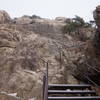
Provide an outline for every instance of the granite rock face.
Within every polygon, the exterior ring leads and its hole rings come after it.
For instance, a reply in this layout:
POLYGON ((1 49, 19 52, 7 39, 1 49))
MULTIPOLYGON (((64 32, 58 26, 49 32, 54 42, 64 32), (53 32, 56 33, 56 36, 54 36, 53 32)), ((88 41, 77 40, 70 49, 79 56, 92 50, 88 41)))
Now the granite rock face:
POLYGON ((98 6, 97 6, 94 12, 94 18, 99 29, 100 27, 100 5, 98 6))
POLYGON ((49 64, 49 83, 70 83, 70 84, 78 83, 81 82, 76 79, 76 77, 75 79, 71 73, 73 68, 73 61, 77 60, 78 59, 82 56, 84 46, 80 47, 83 43, 82 41, 78 41, 71 36, 67 35, 65 37, 62 33, 62 28, 65 24, 65 23, 55 20, 44 19, 36 16, 25 16, 18 18, 14 19, 10 19, 9 15, 5 15, 7 16, 0 17, 1 18, 0 20, 2 21, 2 18, 5 19, 1 24, 0 22, 0 94, 1 100, 16 100, 20 98, 22 100, 29 100, 32 98, 35 100, 42 100, 42 96, 43 76, 46 70, 46 63, 48 60, 49 64), (13 94, 16 93, 17 98, 9 96, 8 94, 13 94))
POLYGON ((1 12, 0 10, 0 24, 3 23, 1 24, 6 23, 10 22, 11 18, 10 17, 6 11, 2 10, 1 12))
POLYGON ((76 63, 76 66, 74 72, 74 74, 77 78, 85 81, 88 82, 87 78, 85 77, 91 78, 89 79, 93 81, 98 85, 100 85, 100 81, 99 79, 100 75, 99 71, 100 73, 100 66, 99 68, 100 64, 100 6, 96 7, 96 8, 94 12, 94 17, 97 27, 95 33, 95 34, 92 40, 87 41, 86 44, 84 51, 85 51, 84 54, 84 56, 76 61, 75 65, 76 63), (76 73, 77 71, 77 75, 76 73))
POLYGON ((49 81, 51 83, 78 83, 78 82, 70 73, 70 66, 72 57, 75 58, 80 56, 80 54, 73 52, 73 55, 71 55, 71 51, 66 49, 64 45, 66 44, 66 41, 68 41, 67 46, 69 47, 72 41, 69 40, 71 40, 68 36, 64 38, 62 34, 58 33, 61 28, 62 28, 63 24, 56 21, 52 21, 44 19, 34 19, 35 23, 30 26, 31 24, 30 25, 31 20, 34 20, 26 16, 27 17, 21 18, 19 21, 19 18, 15 20, 10 22, 10 24, 6 23, 0 24, 0 94, 1 100, 6 100, 6 98, 8 98, 7 100, 16 100, 19 98, 9 97, 7 94, 15 93, 17 93, 16 97, 18 97, 22 100, 28 100, 32 98, 36 100, 41 100, 42 96, 42 94, 43 76, 46 70, 46 62, 49 61, 49 76, 50 74, 49 81), (60 62, 60 49, 62 49, 62 51, 65 55, 67 57, 62 58, 62 65, 60 62), (64 59, 66 58, 70 58, 70 60, 64 59), (6 94, 3 94, 2 93, 2 92, 6 92, 6 94), (65 72, 68 71, 68 73, 65 72), (34 29, 31 28, 33 27, 34 29))
POLYGON ((69 20, 68 19, 64 17, 56 17, 55 20, 60 22, 65 23, 69 20))
POLYGON ((47 35, 51 33, 55 34, 58 33, 56 34, 62 33, 61 29, 64 25, 64 23, 61 23, 55 20, 45 19, 37 17, 35 17, 35 18, 31 16, 32 17, 28 16, 22 16, 24 17, 16 18, 14 21, 15 23, 21 25, 23 25, 24 26, 26 30, 33 31, 42 35, 46 34, 44 35, 48 34, 47 35))
POLYGON ((96 7, 96 10, 94 12, 94 17, 97 27, 96 33, 94 39, 93 43, 94 43, 95 52, 97 57, 100 58, 100 6, 96 7))

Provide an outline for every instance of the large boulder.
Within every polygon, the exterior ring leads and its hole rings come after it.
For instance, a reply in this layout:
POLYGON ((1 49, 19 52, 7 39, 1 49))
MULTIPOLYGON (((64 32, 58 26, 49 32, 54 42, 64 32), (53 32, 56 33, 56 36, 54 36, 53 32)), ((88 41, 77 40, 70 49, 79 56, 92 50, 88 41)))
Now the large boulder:
POLYGON ((98 6, 97 6, 94 12, 94 18, 96 22, 96 24, 98 27, 99 29, 100 27, 100 5, 98 6))
POLYGON ((11 19, 9 15, 6 11, 2 10, 0 12, 0 24, 7 23, 11 21, 11 19))
POLYGON ((14 20, 16 24, 29 24, 33 21, 32 20, 29 16, 23 16, 19 18, 15 18, 14 20))
MULTIPOLYGON (((23 99, 21 99, 21 100, 27 100, 30 98, 34 98, 33 97, 39 100, 41 98, 42 88, 42 83, 40 79, 39 80, 39 75, 34 72, 36 66, 35 59, 35 58, 31 58, 32 56, 31 57, 29 56, 30 54, 28 53, 28 55, 24 53, 26 52, 30 52, 28 49, 30 47, 26 47, 28 46, 29 42, 35 38, 36 38, 36 35, 26 36, 28 35, 21 37, 22 33, 18 31, 11 29, 5 28, 4 27, 0 29, 0 61, 2 58, 2 61, 0 63, 0 92, 2 92, 3 91, 8 93, 6 94, 0 94, 1 100, 20 100, 17 98, 12 97, 8 95, 7 94, 13 93, 17 93, 17 96, 23 99), (27 48, 28 51, 25 50, 25 48, 27 48), (30 61, 33 59, 34 59, 32 62, 30 61), (24 56, 27 55, 27 57, 24 56), (23 43, 22 41, 23 38, 23 43), (25 44, 23 44, 24 42, 25 44), (30 38, 30 41, 29 40, 30 38)), ((32 43, 31 46, 32 48, 32 43)))
POLYGON ((99 59, 100 57, 100 6, 96 7, 96 8, 94 12, 94 17, 97 27, 96 33, 94 38, 93 43, 95 50, 96 55, 99 59))
POLYGON ((71 18, 61 17, 56 17, 55 20, 56 21, 60 23, 66 24, 67 23, 71 22, 73 20, 71 18))

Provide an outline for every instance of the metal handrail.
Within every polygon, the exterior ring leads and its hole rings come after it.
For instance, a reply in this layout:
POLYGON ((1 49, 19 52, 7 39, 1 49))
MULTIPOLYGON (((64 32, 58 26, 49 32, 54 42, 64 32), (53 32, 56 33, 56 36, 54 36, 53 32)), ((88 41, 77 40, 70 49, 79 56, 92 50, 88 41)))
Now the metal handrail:
POLYGON ((100 73, 100 71, 96 69, 96 68, 92 66, 87 63, 85 63, 88 67, 94 70, 99 73, 100 73))
MULTIPOLYGON (((87 80, 88 82, 89 83, 97 87, 98 88, 100 88, 100 85, 99 85, 92 79, 88 76, 90 74, 86 73, 83 73, 81 76, 85 79, 85 83, 87 80)), ((95 71, 99 74, 100 74, 100 71, 98 70, 94 67, 90 65, 86 62, 85 64, 91 69, 95 71)), ((73 76, 79 79, 77 76, 76 77, 74 73, 71 73, 73 76)), ((81 70, 77 70, 80 71, 81 73, 81 70)))
POLYGON ((47 67, 46 72, 43 78, 43 100, 47 100, 48 98, 48 61, 47 63, 47 67))
POLYGON ((83 76, 89 81, 87 82, 91 83, 98 88, 100 88, 100 86, 97 84, 91 79, 86 75, 83 76))

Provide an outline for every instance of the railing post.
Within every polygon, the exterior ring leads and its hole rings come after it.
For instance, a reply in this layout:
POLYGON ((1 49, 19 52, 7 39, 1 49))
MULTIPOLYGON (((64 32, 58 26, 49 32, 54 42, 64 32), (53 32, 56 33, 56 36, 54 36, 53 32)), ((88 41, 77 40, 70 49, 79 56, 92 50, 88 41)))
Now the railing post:
POLYGON ((43 100, 48 100, 48 64, 50 63, 46 62, 46 72, 43 79, 43 100))
POLYGON ((62 66, 62 51, 60 51, 60 69, 62 66))
POLYGON ((48 80, 48 63, 47 61, 47 65, 46 74, 48 80))
POLYGON ((43 100, 44 100, 45 94, 45 82, 46 78, 44 74, 43 79, 43 100))
POLYGON ((47 67, 46 71, 47 69, 46 76, 46 100, 48 100, 48 70, 49 62, 47 62, 47 67))

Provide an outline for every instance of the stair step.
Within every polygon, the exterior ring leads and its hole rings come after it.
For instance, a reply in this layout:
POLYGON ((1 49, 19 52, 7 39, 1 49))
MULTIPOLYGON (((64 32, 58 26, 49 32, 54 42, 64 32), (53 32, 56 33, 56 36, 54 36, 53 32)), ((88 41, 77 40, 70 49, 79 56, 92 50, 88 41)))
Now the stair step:
POLYGON ((48 94, 95 94, 96 92, 92 90, 91 91, 89 90, 48 90, 48 94))
POLYGON ((91 88, 91 85, 83 84, 50 84, 48 85, 49 89, 80 89, 91 88))
POLYGON ((100 96, 83 96, 81 97, 48 97, 48 100, 100 100, 100 96))

